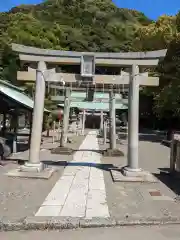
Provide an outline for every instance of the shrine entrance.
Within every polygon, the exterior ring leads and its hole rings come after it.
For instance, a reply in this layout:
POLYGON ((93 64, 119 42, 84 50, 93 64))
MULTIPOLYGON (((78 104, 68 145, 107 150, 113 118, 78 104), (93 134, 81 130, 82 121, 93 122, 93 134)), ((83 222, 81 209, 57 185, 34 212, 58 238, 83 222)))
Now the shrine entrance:
MULTIPOLYGON (((19 54, 19 58, 22 64, 30 65, 26 71, 18 71, 17 78, 20 81, 36 81, 35 103, 34 108, 31 141, 29 160, 21 169, 21 171, 28 171, 32 172, 43 171, 43 164, 40 162, 39 155, 41 141, 44 101, 46 83, 58 92, 64 89, 65 93, 63 98, 64 104, 64 121, 62 135, 61 146, 64 147, 67 139, 68 124, 69 118, 69 110, 71 106, 78 106, 82 111, 82 128, 84 129, 86 114, 87 104, 94 104, 94 98, 97 88, 104 89, 104 93, 108 94, 107 101, 100 102, 98 109, 101 113, 101 124, 103 128, 103 112, 109 110, 110 120, 110 146, 111 150, 116 150, 116 103, 116 94, 121 86, 128 90, 124 91, 128 94, 128 101, 124 98, 122 90, 120 103, 128 105, 128 153, 127 166, 123 170, 124 176, 137 176, 141 175, 143 171, 139 167, 139 155, 138 151, 139 131, 139 90, 140 86, 158 86, 159 82, 159 78, 150 76, 145 69, 157 66, 159 59, 164 58, 166 54, 166 50, 162 50, 149 52, 108 53, 90 53, 47 50, 13 44, 11 49, 19 54), (72 101, 71 91, 86 91, 86 101, 72 101), (98 69, 106 68, 113 67, 119 68, 119 72, 111 75, 98 72, 98 69), (60 67, 74 65, 79 69, 79 73, 75 73, 61 72, 60 67), (57 67, 49 69, 52 64, 57 67), (37 69, 33 68, 37 63, 37 69)), ((57 92, 54 96, 57 100, 60 96, 57 92)))

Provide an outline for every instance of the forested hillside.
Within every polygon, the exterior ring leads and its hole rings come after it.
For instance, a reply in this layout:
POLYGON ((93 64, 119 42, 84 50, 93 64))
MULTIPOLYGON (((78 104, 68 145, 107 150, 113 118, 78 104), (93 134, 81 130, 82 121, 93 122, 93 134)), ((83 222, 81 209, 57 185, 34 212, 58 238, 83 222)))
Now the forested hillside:
POLYGON ((127 51, 133 49, 132 40, 134 37, 134 33, 139 25, 147 25, 150 21, 144 15, 144 14, 126 9, 117 8, 110 0, 48 0, 43 3, 38 5, 25 5, 14 8, 9 13, 1 13, 0 18, 0 41, 2 45, 13 42, 17 42, 23 44, 45 48, 63 49, 81 51, 111 51, 115 52, 120 51, 127 51))
POLYGON ((157 49, 168 48, 168 53, 166 59, 159 65, 157 70, 161 80, 159 88, 146 90, 144 93, 153 95, 155 102, 155 111, 161 116, 167 114, 180 116, 180 83, 180 22, 180 13, 175 16, 162 16, 156 21, 152 21, 143 14, 134 10, 119 8, 110 0, 45 0, 42 4, 34 5, 24 5, 11 9, 11 11, 4 13, 0 13, 0 76, 16 84, 16 79, 15 74, 19 64, 15 56, 12 54, 10 46, 12 42, 32 46, 44 48, 80 51, 97 51, 108 52, 131 51, 144 51, 157 49))

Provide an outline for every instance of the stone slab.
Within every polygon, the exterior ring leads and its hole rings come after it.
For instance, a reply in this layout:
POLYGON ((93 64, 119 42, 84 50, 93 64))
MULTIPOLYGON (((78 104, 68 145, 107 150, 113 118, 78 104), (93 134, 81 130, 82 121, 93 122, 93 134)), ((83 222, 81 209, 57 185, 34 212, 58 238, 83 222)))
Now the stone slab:
POLYGON ((83 152, 81 151, 76 151, 73 156, 73 160, 77 160, 82 158, 83 152))
POLYGON ((87 172, 87 169, 84 173, 80 174, 79 173, 79 177, 75 178, 72 185, 69 193, 67 197, 66 201, 60 214, 60 216, 75 217, 84 217, 85 215, 86 204, 87 200, 88 186, 88 179, 86 173, 84 176, 83 174, 87 172))
POLYGON ((60 214, 60 216, 75 217, 80 217, 80 218, 85 216, 86 202, 86 196, 87 192, 77 191, 75 191, 71 192, 68 197, 67 201, 64 206, 60 214))
POLYGON ((49 179, 56 170, 57 172, 57 169, 56 168, 52 168, 48 167, 49 168, 46 168, 40 172, 33 172, 35 171, 30 172, 26 172, 20 171, 20 169, 19 168, 11 170, 8 172, 4 174, 8 176, 9 177, 14 177, 27 178, 44 179, 49 179))
POLYGON ((72 166, 68 164, 64 171, 63 176, 74 176, 78 173, 77 172, 81 170, 81 167, 77 166, 72 166))
POLYGON ((147 182, 154 183, 158 182, 157 178, 152 174, 148 172, 144 172, 144 174, 142 174, 136 177, 137 176, 131 176, 133 177, 123 175, 122 170, 123 169, 118 170, 116 169, 112 169, 110 170, 112 178, 114 182, 147 182))
POLYGON ((43 206, 53 206, 64 205, 66 199, 70 188, 73 180, 74 176, 62 176, 64 177, 57 181, 57 182, 49 194, 46 198, 42 205, 43 206))
POLYGON ((109 212, 107 203, 106 198, 106 194, 105 189, 103 190, 90 190, 88 193, 87 204, 86 215, 86 219, 90 219, 94 217, 105 218, 109 218, 109 212))
POLYGON ((52 208, 51 216, 57 216, 57 212, 53 211, 59 206, 58 212, 58 216, 65 217, 75 217, 82 218, 89 217, 87 218, 98 217, 109 217, 109 212, 107 203, 106 198, 106 194, 103 171, 102 169, 98 168, 101 161, 101 155, 99 152, 99 147, 96 135, 96 131, 91 131, 87 136, 82 143, 79 149, 74 154, 73 159, 66 167, 63 174, 58 181, 49 194, 46 198, 39 211, 44 217, 47 211, 48 217, 50 213, 52 208), (61 211, 59 210, 62 205, 61 211))
POLYGON ((36 216, 40 216, 44 217, 42 216, 52 217, 59 216, 59 214, 62 208, 62 206, 58 205, 59 206, 52 205, 50 206, 41 206, 36 214, 36 216))
POLYGON ((89 185, 89 189, 96 190, 104 190, 105 192, 105 186, 104 179, 102 178, 91 178, 90 176, 89 185))

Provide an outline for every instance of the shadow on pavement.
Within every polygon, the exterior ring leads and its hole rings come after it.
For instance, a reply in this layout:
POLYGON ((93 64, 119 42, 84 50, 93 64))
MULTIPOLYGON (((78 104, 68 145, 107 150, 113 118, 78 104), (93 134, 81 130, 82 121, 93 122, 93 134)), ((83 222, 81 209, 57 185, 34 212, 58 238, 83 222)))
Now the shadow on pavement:
POLYGON ((154 176, 164 184, 170 189, 177 195, 180 195, 180 178, 175 177, 171 174, 170 173, 168 168, 160 168, 159 171, 160 169, 160 174, 154 174, 154 176))
POLYGON ((82 152, 80 151, 87 152, 93 152, 101 154, 104 154, 102 153, 106 150, 102 150, 88 149, 73 149, 73 152, 82 152))
MULTIPOLYGON (((164 138, 160 136, 156 136, 158 135, 151 133, 153 134, 147 133, 139 133, 139 141, 143 141, 154 142, 162 142, 162 141, 164 138)), ((118 133, 119 139, 126 140, 127 138, 127 134, 123 133, 118 133)))
POLYGON ((106 171, 110 171, 112 169, 117 169, 115 168, 119 169, 117 167, 112 164, 104 164, 87 162, 73 162, 61 161, 57 162, 49 161, 44 161, 42 162, 48 165, 59 166, 64 166, 64 167, 68 166, 68 167, 70 166, 75 167, 73 166, 88 167, 92 167, 100 169, 106 171))

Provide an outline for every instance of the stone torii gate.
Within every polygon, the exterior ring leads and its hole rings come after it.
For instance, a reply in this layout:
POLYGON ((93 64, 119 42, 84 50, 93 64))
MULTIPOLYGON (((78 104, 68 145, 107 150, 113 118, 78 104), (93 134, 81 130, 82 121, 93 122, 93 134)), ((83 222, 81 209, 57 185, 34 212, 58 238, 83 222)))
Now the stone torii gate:
MULTIPOLYGON (((34 106, 32 131, 29 162, 24 165, 16 176, 21 175, 26 176, 25 172, 43 172, 43 166, 39 158, 41 139, 45 89, 45 81, 56 82, 74 83, 80 81, 91 81, 96 84, 122 84, 124 85, 129 84, 129 97, 128 102, 129 102, 128 125, 128 161, 127 166, 123 170, 125 176, 138 176, 143 171, 139 168, 139 164, 138 157, 139 159, 138 147, 139 135, 138 137, 139 129, 139 85, 152 86, 158 86, 160 80, 156 77, 148 77, 147 74, 143 74, 143 69, 156 66, 158 63, 160 58, 164 58, 166 54, 166 50, 162 50, 147 52, 108 53, 88 53, 64 51, 48 50, 14 44, 12 46, 13 51, 19 54, 20 61, 26 63, 37 63, 38 67, 37 71, 19 71, 17 74, 17 79, 23 81, 36 81, 35 105, 34 106), (47 70, 47 63, 63 65, 81 65, 81 73, 79 74, 57 73, 47 70), (99 75, 95 74, 95 70, 96 66, 117 66, 120 68, 130 68, 130 74, 118 75, 99 75)), ((111 115, 115 116, 115 94, 111 90, 110 95, 111 115)), ((115 121, 111 126, 112 138, 114 138, 115 130, 115 121)), ((50 170, 49 177, 53 171, 50 170)))

